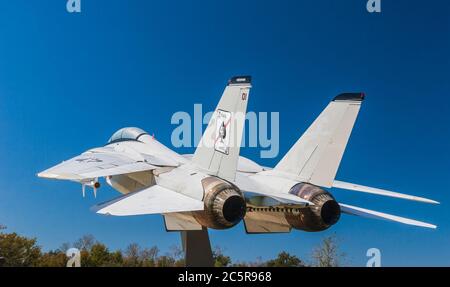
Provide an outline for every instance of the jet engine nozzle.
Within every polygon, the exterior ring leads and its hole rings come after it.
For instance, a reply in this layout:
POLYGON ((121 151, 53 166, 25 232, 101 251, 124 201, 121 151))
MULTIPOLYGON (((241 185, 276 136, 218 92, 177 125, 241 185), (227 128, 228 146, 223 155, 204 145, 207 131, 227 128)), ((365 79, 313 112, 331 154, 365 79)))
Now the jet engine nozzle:
POLYGON ((215 229, 225 229, 233 227, 237 224, 244 218, 246 211, 246 203, 243 195, 239 189, 230 183, 215 177, 207 177, 202 180, 202 183, 204 191, 204 196, 203 201, 206 208, 202 211, 194 212, 194 216, 199 223, 204 226, 215 229))
POLYGON ((321 231, 326 229, 338 222, 341 212, 339 205, 331 194, 317 186, 305 183, 300 183, 292 187, 289 193, 310 201, 315 204, 296 212, 286 212, 285 215, 286 219, 293 228, 308 231, 321 231))

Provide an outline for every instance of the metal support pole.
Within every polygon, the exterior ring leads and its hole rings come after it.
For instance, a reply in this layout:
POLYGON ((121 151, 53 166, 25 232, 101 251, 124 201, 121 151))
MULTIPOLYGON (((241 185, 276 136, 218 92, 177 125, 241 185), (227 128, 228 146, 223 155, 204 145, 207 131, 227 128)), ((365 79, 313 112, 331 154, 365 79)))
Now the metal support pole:
POLYGON ((213 267, 214 263, 212 251, 211 247, 207 228, 202 227, 204 228, 200 230, 181 231, 181 235, 182 245, 185 256, 185 263, 186 267, 213 267))

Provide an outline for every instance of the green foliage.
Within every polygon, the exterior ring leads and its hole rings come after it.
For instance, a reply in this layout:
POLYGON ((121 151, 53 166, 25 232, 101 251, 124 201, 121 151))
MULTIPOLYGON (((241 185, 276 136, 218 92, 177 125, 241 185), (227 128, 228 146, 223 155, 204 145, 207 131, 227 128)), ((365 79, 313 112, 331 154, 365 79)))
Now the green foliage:
POLYGON ((132 243, 127 246, 127 247, 124 253, 124 266, 127 267, 139 267, 141 266, 140 255, 141 252, 140 247, 137 243, 132 243))
POLYGON ((113 267, 121 267, 124 265, 124 261, 122 253, 120 250, 119 250, 110 254, 110 260, 108 266, 113 267))
POLYGON ((96 242, 90 249, 90 251, 86 261, 81 262, 83 266, 90 267, 102 267, 111 266, 112 264, 111 255, 108 249, 104 244, 96 242))
POLYGON ((42 267, 65 267, 67 263, 67 258, 65 253, 58 250, 56 251, 50 251, 41 255, 39 259, 38 264, 37 266, 42 267))
POLYGON ((290 254, 284 251, 280 253, 279 253, 277 257, 277 258, 267 261, 266 264, 267 267, 304 267, 305 265, 298 257, 294 255, 290 255, 290 254))
POLYGON ((176 261, 175 260, 175 259, 169 256, 166 255, 164 256, 159 257, 157 262, 156 263, 156 267, 171 267, 175 266, 176 261))
MULTIPOLYGON (((36 243, 36 239, 24 237, 14 233, 5 233, 0 224, 0 266, 12 266, 65 267, 67 263, 66 251, 73 246, 80 250, 82 267, 169 267, 184 266, 184 254, 179 246, 172 246, 167 254, 160 256, 158 247, 143 248, 136 243, 129 244, 124 251, 119 250, 110 251, 105 244, 99 242, 91 235, 84 235, 73 244, 63 243, 59 249, 46 252, 42 252, 40 247, 36 243)), ((229 256, 224 255, 223 250, 216 246, 213 252, 214 263, 216 267, 240 266, 251 267, 266 266, 271 267, 294 267, 307 266, 301 259, 284 251, 280 252, 276 258, 266 261, 259 258, 253 262, 233 262, 229 256)), ((329 267, 340 266, 345 255, 340 252, 335 235, 324 238, 319 246, 314 249, 312 256, 312 266, 329 267)))
POLYGON ((216 246, 215 250, 213 252, 214 266, 217 267, 226 267, 231 265, 231 259, 229 256, 225 256, 223 253, 222 249, 220 247, 216 246))
POLYGON ((142 261, 142 266, 145 267, 155 267, 158 259, 159 249, 155 246, 152 247, 141 251, 141 255, 140 257, 142 261))
POLYGON ((15 233, 0 233, 0 257, 2 257, 2 266, 9 267, 15 266, 20 267, 31 267, 39 265, 39 260, 41 256, 41 248, 36 245, 36 239, 34 238, 28 239, 30 238, 22 237, 15 233))
POLYGON ((231 266, 234 267, 262 267, 266 266, 266 262, 263 261, 261 257, 257 257, 256 261, 247 261, 249 262, 242 261, 238 261, 232 264, 231 266))

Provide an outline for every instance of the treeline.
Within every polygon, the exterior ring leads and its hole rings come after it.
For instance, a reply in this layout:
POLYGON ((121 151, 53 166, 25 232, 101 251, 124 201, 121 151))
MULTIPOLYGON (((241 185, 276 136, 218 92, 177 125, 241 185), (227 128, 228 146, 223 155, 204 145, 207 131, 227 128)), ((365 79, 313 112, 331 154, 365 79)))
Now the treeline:
MULTIPOLYGON (((163 255, 157 246, 146 248, 140 246, 136 243, 129 244, 125 249, 112 251, 104 244, 98 241, 91 235, 85 235, 73 243, 63 243, 60 248, 46 252, 38 245, 36 238, 29 238, 13 233, 5 232, 6 227, 0 227, 0 266, 5 267, 65 267, 68 260, 66 252, 69 248, 74 247, 80 250, 81 259, 81 267, 184 267, 183 251, 176 245, 163 255)), ((324 239, 313 251, 308 263, 295 256, 284 251, 280 252, 276 258, 265 261, 261 259, 251 262, 235 262, 218 247, 214 248, 213 253, 216 267, 242 266, 263 267, 302 267, 306 266, 333 267, 341 265, 345 255, 339 251, 335 235, 324 239)))

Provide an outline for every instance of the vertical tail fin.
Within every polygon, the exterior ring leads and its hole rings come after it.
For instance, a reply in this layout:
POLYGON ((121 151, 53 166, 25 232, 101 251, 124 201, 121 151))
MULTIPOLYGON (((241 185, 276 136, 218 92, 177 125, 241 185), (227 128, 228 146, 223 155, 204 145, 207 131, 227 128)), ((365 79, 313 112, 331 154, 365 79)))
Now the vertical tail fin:
POLYGON ((333 182, 347 143, 364 97, 364 93, 345 93, 335 97, 332 101, 312 124, 277 165, 274 169, 294 175, 300 180, 324 187, 331 187, 333 182))
POLYGON ((238 161, 247 106, 250 88, 251 88, 251 76, 239 76, 230 79, 216 108, 198 146, 192 159, 192 162, 201 168, 207 170, 209 173, 230 181, 234 181, 238 161))

